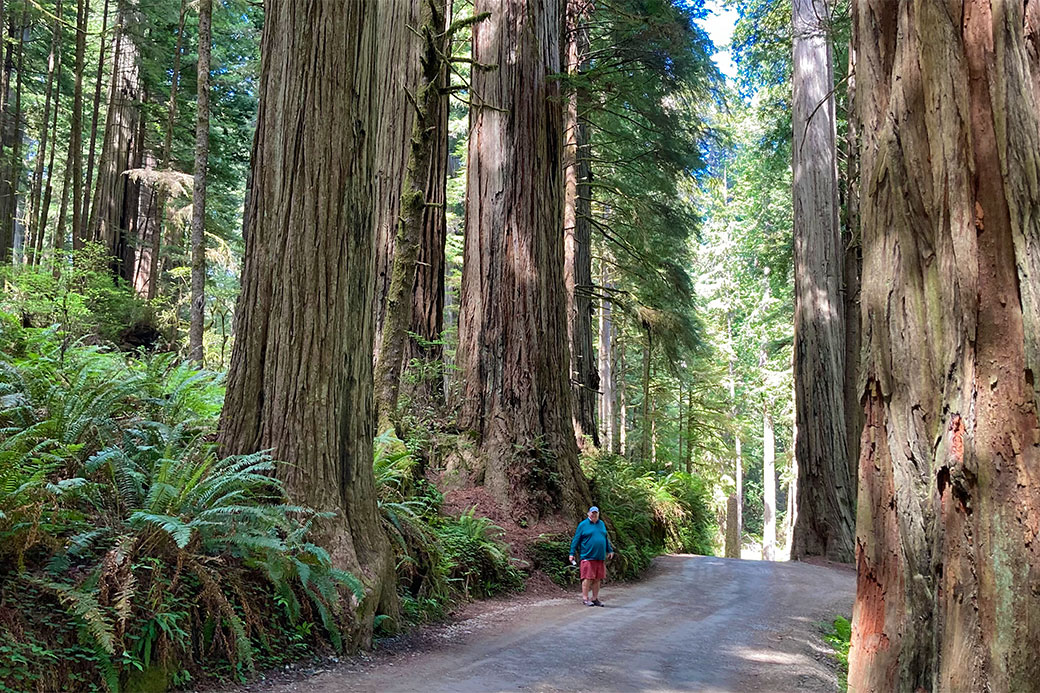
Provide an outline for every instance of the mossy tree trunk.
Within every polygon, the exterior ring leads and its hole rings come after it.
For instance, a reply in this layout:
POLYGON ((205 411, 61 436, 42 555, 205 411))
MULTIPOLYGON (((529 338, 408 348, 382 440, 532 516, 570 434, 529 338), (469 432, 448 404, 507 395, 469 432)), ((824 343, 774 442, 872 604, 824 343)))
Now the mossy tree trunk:
POLYGON ((850 691, 1028 691, 1040 682, 1040 598, 1040 420, 1040 58, 1040 9, 1032 3, 973 0, 949 3, 867 0, 856 5, 857 90, 862 124, 863 329, 866 427, 862 439, 857 527, 858 581, 850 662, 850 691))
POLYGON ((588 485, 580 469, 571 415, 563 241, 562 175, 563 115, 559 84, 552 76, 560 73, 562 7, 559 1, 477 0, 475 13, 491 12, 490 18, 474 26, 474 60, 492 69, 473 69, 464 263, 461 293, 458 361, 464 377, 460 425, 477 436, 485 483, 501 504, 530 517, 561 512, 578 516, 589 499, 588 485))
POLYGON ((373 2, 338 3, 327 0, 271 0, 265 4, 265 25, 261 49, 260 104, 245 217, 245 252, 241 294, 236 312, 235 340, 219 440, 226 454, 268 450, 282 462, 277 471, 294 501, 337 514, 319 528, 336 565, 362 577, 368 590, 359 610, 361 642, 370 637, 374 612, 381 605, 391 613, 396 606, 392 555, 377 510, 372 463, 374 428, 372 376, 373 225, 373 158, 378 136, 372 100, 384 77, 376 72, 379 27, 373 2))

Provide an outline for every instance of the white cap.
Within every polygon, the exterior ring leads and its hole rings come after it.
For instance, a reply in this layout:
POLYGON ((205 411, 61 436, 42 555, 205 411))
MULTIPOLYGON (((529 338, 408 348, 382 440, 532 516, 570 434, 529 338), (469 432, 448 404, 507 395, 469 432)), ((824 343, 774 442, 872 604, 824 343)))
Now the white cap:
POLYGON ((597 506, 593 506, 591 507, 590 507, 588 512, 591 513, 596 512, 598 513, 599 512, 599 508, 597 506))

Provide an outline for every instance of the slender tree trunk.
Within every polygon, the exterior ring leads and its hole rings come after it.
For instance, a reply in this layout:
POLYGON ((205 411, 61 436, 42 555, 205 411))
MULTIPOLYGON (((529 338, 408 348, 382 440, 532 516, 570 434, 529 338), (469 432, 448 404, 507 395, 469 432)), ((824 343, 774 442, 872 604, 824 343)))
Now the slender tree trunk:
POLYGON ((857 90, 862 124, 862 205, 863 275, 862 304, 866 424, 862 440, 857 527, 858 581, 850 662, 850 691, 1033 691, 1040 680, 1040 598, 1040 415, 1040 172, 1040 12, 1032 3, 973 0, 943 4, 867 0, 856 5, 857 90))
POLYGON ((826 0, 794 0, 792 7, 794 56, 793 141, 795 304, 795 345, 794 368, 798 433, 794 449, 799 462, 799 510, 791 556, 794 560, 818 555, 840 562, 853 561, 853 486, 848 467, 844 390, 845 364, 845 332, 842 303, 842 257, 838 224, 835 116, 833 70, 829 32, 829 10, 826 0))
POLYGON ((775 560, 776 531, 776 493, 775 460, 775 441, 773 419, 767 400, 763 404, 763 507, 764 516, 763 533, 763 560, 770 561, 775 560))
POLYGON ((846 164, 843 184, 845 220, 843 227, 843 260, 844 298, 843 313, 845 324, 845 401, 846 435, 850 476, 852 487, 850 498, 855 499, 860 450, 860 440, 865 420, 860 400, 859 373, 861 343, 860 302, 862 257, 859 230, 859 120, 852 105, 855 99, 855 42, 850 38, 849 47, 848 76, 846 81, 847 97, 847 127, 845 140, 846 164))
POLYGON ((73 109, 71 116, 70 155, 72 182, 72 228, 73 250, 81 250, 90 238, 83 214, 82 195, 83 185, 82 152, 83 79, 85 56, 87 19, 90 5, 86 0, 77 0, 77 17, 75 51, 73 109))
MULTIPOLYGON (((99 116, 100 114, 101 97, 107 41, 108 19, 110 4, 110 0, 105 0, 103 8, 102 26, 98 60, 95 83, 89 140, 89 148, 87 161, 86 182, 83 191, 82 215, 84 219, 91 219, 91 210, 92 188, 99 116)), ((116 82, 116 72, 113 68, 112 82, 116 82)), ((124 19, 120 15, 120 25, 124 19)))
POLYGON ((16 116, 12 109, 12 78, 15 73, 15 18, 13 12, 8 12, 6 17, 7 23, 3 28, 6 38, 3 53, 4 66, 2 84, 3 102, 0 106, 0 264, 6 264, 14 261, 14 214, 12 209, 14 160, 12 153, 14 144, 16 116))
POLYGON ((22 89, 24 69, 24 52, 28 27, 28 5, 23 4, 20 23, 15 27, 12 16, 11 38, 17 30, 19 38, 15 66, 15 80, 13 116, 9 115, 7 123, 10 127, 9 139, 5 145, 6 154, 3 177, 4 177, 0 207, 4 224, 9 226, 9 232, 12 239, 13 259, 18 263, 24 250, 24 227, 18 214, 19 200, 19 191, 23 164, 21 154, 21 146, 24 139, 24 121, 22 111, 22 89))
POLYGON ((678 383, 677 409, 678 417, 677 436, 678 460, 683 460, 684 438, 684 431, 683 384, 681 380, 678 383))
POLYGON ((427 197, 428 191, 440 184, 430 180, 440 167, 434 157, 446 155, 446 146, 438 146, 447 133, 441 114, 446 104, 445 79, 452 32, 445 29, 445 6, 442 0, 424 0, 421 4, 417 33, 421 40, 419 58, 422 69, 415 87, 410 86, 408 91, 414 91, 414 115, 407 165, 400 198, 400 209, 392 265, 392 278, 388 288, 381 347, 376 361, 375 374, 380 431, 395 421, 399 434, 404 434, 397 412, 401 376, 410 339, 407 333, 413 324, 413 311, 418 271, 418 263, 427 225, 445 228, 443 198, 439 206, 427 197))
MULTIPOLYGON (((735 356, 728 361, 728 376, 729 394, 731 405, 730 417, 734 427, 733 433, 734 437, 734 451, 735 455, 734 464, 735 494, 737 501, 736 517, 737 525, 738 548, 736 557, 740 558, 739 543, 742 539, 743 523, 743 475, 742 452, 742 439, 738 417, 739 413, 736 398, 735 381, 736 377, 735 364, 735 356)), ((727 338, 730 345, 730 353, 735 354, 733 346, 732 321, 731 313, 727 313, 727 338)))
POLYGON ((410 100, 419 82, 421 41, 413 30, 419 25, 419 10, 429 0, 380 0, 376 5, 379 23, 382 28, 378 72, 383 83, 377 93, 375 107, 380 118, 379 127, 381 135, 377 144, 375 163, 375 193, 377 202, 374 215, 376 264, 375 287, 375 341, 374 360, 378 361, 383 342, 383 330, 393 270, 396 237, 401 210, 401 194, 409 155, 414 109, 410 100))
POLYGON ((465 379, 460 424, 477 435, 485 468, 485 483, 502 505, 533 516, 562 512, 578 517, 590 498, 587 483, 580 469, 571 418, 562 227, 562 108, 559 84, 552 76, 560 73, 561 6, 558 0, 537 2, 476 0, 475 13, 492 12, 491 18, 474 26, 474 61, 496 69, 472 71, 473 106, 470 132, 464 272, 462 280, 458 359, 465 379))
MULTIPOLYGON (((570 351, 573 427, 579 447, 585 447, 587 437, 598 448, 599 442, 595 418, 596 394, 599 389, 599 379, 592 338, 593 308, 590 292, 592 288, 591 217, 591 200, 588 126, 579 115, 579 89, 572 89, 567 98, 565 111, 564 176, 564 215, 563 222, 565 259, 564 270, 567 304, 567 326, 570 351)), ((588 23, 592 12, 592 0, 566 0, 566 71, 572 75, 578 75, 587 69, 590 40, 588 23)))
POLYGON ((59 58, 62 18, 62 0, 57 0, 55 7, 55 16, 47 65, 47 81, 44 108, 39 135, 35 169, 33 174, 29 210, 25 221, 32 237, 32 250, 28 264, 37 264, 45 228, 37 222, 42 216, 40 208, 43 194, 43 183, 44 165, 47 155, 51 122, 52 105, 57 110, 56 97, 60 89, 54 88, 59 58))
POLYGON ((199 0, 199 40, 197 70, 197 95, 193 203, 191 230, 191 309, 189 335, 189 358, 199 364, 204 363, 203 335, 204 335, 206 258, 205 229, 206 193, 209 141, 209 82, 211 43, 212 0, 199 0))
POLYGON ((650 445, 651 421, 650 409, 651 395, 650 386, 652 363, 652 334, 649 328, 645 329, 642 359, 642 396, 640 425, 641 429, 640 455, 643 460, 649 459, 651 451, 650 445))
POLYGON ((626 372, 625 365, 625 349, 623 341, 619 346, 619 352, 617 375, 617 387, 619 398, 618 427, 618 438, 619 454, 624 455, 628 454, 627 437, 628 424, 627 415, 627 390, 625 376, 626 372))
POLYGON ((692 414, 692 410, 693 394, 692 385, 688 392, 688 401, 686 427, 687 433, 687 439, 685 463, 685 471, 689 474, 693 474, 692 459, 694 424, 694 420, 692 414))
MULTIPOLYGON (((51 146, 46 171, 45 183, 43 187, 42 200, 39 211, 37 246, 37 260, 41 258, 44 245, 44 238, 46 231, 53 191, 54 171, 54 162, 58 147, 57 128, 61 99, 61 76, 63 67, 62 56, 62 44, 59 40, 57 52, 56 80, 50 138, 51 146)), ((52 240, 52 247, 59 249, 64 245, 63 230, 59 227, 55 232, 55 236, 52 240)))
POLYGON ((335 3, 324 0, 268 0, 265 5, 258 117, 245 219, 245 255, 232 358, 219 438, 225 453, 246 453, 267 449, 279 461, 277 472, 293 500, 336 515, 317 526, 336 566, 353 572, 364 580, 367 592, 358 610, 361 643, 370 639, 374 614, 381 605, 391 614, 396 604, 393 557, 377 510, 372 464, 374 425, 372 380, 373 220, 373 158, 379 133, 372 103, 384 79, 377 71, 379 42, 374 2, 335 3))
MULTIPOLYGON (((598 333, 599 341, 599 380, 601 392, 599 417, 601 429, 601 442, 606 450, 617 453, 619 442, 617 427, 617 390, 615 380, 613 335, 614 329, 611 302, 605 298, 600 301, 598 333)), ((606 259, 601 259, 601 287, 609 287, 609 276, 606 259)))

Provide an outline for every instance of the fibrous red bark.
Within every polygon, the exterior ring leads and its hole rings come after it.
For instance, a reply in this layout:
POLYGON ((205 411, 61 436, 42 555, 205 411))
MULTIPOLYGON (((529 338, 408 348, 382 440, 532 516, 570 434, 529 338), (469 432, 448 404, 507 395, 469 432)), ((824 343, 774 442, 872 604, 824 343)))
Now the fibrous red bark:
POLYGON ((474 60, 493 69, 474 69, 472 79, 473 104, 469 148, 466 232, 461 296, 458 361, 464 377, 460 424, 478 437, 485 483, 501 503, 534 515, 564 511, 577 514, 589 498, 587 483, 580 470, 571 416, 565 294, 563 279, 562 150, 563 116, 559 85, 551 76, 560 73, 561 6, 557 0, 538 2, 477 0, 475 12, 491 11, 491 18, 474 26, 474 60))
POLYGON ((1040 680, 1040 602, 1035 589, 1040 580, 1040 423, 1037 412, 1040 358, 1040 65, 1037 52, 1040 10, 1031 3, 972 0, 945 4, 868 0, 856 5, 857 90, 863 127, 862 174, 864 397, 867 418, 860 464, 857 542, 858 583, 850 661, 850 691, 1033 691, 1040 680))

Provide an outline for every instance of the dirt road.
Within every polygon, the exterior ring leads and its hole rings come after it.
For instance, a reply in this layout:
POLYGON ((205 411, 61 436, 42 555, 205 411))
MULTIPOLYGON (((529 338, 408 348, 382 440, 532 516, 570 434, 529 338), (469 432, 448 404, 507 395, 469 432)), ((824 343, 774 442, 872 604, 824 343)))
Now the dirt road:
POLYGON ((793 563, 770 563, 690 556, 668 556, 658 559, 654 576, 635 585, 606 585, 601 596, 607 608, 584 607, 577 596, 509 607, 450 626, 434 647, 375 658, 370 664, 347 665, 292 683, 262 688, 275 693, 322 693, 416 691, 479 693, 514 691, 694 691, 707 693, 761 691, 837 691, 837 680, 820 638, 818 623, 851 613, 856 575, 849 569, 793 563))

